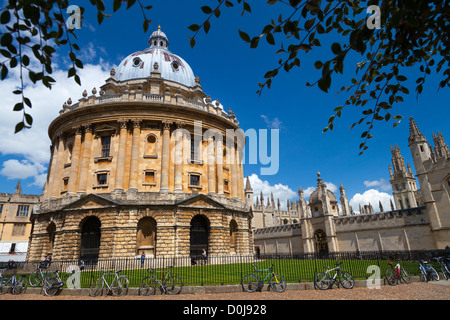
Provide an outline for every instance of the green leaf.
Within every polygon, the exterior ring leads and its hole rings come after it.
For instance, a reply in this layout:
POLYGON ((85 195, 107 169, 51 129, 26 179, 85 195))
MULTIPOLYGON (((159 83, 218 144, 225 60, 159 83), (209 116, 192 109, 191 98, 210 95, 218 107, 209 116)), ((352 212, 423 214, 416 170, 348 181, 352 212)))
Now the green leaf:
POLYGON ((337 55, 338 54, 342 51, 341 48, 340 44, 336 42, 332 44, 331 48, 333 53, 337 55))
POLYGON ((239 34, 242 40, 244 40, 246 42, 250 42, 251 40, 248 34, 240 30, 239 29, 239 34))
POLYGON ((189 26, 188 29, 194 32, 198 31, 200 28, 200 26, 196 24, 193 24, 189 26))
POLYGON ((213 10, 208 6, 202 6, 201 9, 205 14, 211 14, 213 10))
POLYGON ((275 45, 275 41, 272 33, 268 33, 266 36, 266 39, 269 44, 274 45, 275 45))
POLYGON ((16 124, 15 129, 15 133, 17 133, 21 131, 24 127, 24 123, 22 122, 20 122, 16 124))

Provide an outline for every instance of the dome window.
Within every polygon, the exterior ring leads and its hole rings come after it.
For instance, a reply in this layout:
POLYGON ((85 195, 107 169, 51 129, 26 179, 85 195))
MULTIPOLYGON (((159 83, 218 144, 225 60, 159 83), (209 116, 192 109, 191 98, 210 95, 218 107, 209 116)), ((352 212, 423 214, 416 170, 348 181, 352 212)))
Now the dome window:
POLYGON ((179 66, 180 66, 178 62, 177 61, 173 61, 171 65, 173 70, 173 71, 177 72, 175 71, 179 71, 179 66))
POLYGON ((142 60, 138 57, 137 57, 133 59, 133 65, 134 67, 138 67, 142 64, 142 60))

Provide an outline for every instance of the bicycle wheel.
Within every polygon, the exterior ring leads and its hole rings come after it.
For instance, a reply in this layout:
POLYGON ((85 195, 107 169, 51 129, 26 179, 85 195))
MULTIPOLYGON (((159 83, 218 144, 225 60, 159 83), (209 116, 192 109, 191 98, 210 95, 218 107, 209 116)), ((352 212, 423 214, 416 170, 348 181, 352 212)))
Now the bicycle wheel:
POLYGON ((183 285, 182 281, 178 276, 174 275, 166 279, 164 285, 166 289, 167 293, 174 295, 174 294, 178 294, 181 292, 183 285))
POLYGON ((398 281, 397 275, 395 270, 390 269, 386 269, 386 279, 390 285, 394 286, 397 285, 398 281))
POLYGON ((97 278, 90 286, 89 291, 89 295, 93 297, 95 297, 99 295, 99 294, 103 292, 103 282, 102 278, 97 278))
POLYGON ((129 280, 128 280, 126 276, 120 276, 114 280, 111 286, 111 288, 112 294, 117 296, 126 295, 128 291, 129 280))
POLYGON ((439 281, 440 277, 439 279, 439 275, 436 270, 432 267, 430 267, 430 273, 431 279, 436 280, 434 281, 439 281))
POLYGON ((354 286, 354 279, 351 273, 346 271, 342 271, 340 275, 340 280, 339 280, 342 286, 346 289, 352 289, 354 286))
POLYGON ((38 271, 35 272, 30 274, 28 283, 33 287, 35 287, 41 284, 42 276, 40 272, 38 271))
POLYGON ((59 291, 60 287, 60 283, 59 279, 55 276, 52 276, 45 279, 44 278, 43 290, 45 295, 48 296, 53 296, 59 291))
POLYGON ((156 286, 157 284, 153 277, 148 276, 148 277, 143 278, 140 284, 139 291, 139 293, 145 296, 154 295, 156 291, 156 286))
POLYGON ((11 292, 13 295, 17 295, 22 293, 26 291, 27 285, 27 279, 23 277, 19 278, 21 279, 18 279, 12 288, 11 292))
POLYGON ((275 292, 279 292, 279 293, 283 292, 286 288, 287 284, 284 278, 281 276, 274 273, 273 274, 269 281, 270 286, 275 292))
POLYGON ((249 274, 249 275, 244 276, 241 282, 243 290, 247 292, 255 292, 259 287, 259 282, 257 277, 253 274, 249 274))
POLYGON ((402 268, 400 274, 400 276, 403 282, 407 284, 410 284, 411 282, 411 276, 409 272, 406 268, 402 268))
POLYGON ((323 272, 318 272, 320 273, 315 274, 314 279, 314 286, 319 289, 322 290, 326 290, 330 288, 331 284, 331 280, 327 274, 323 272))
POLYGON ((420 267, 420 273, 421 271, 420 279, 421 283, 423 281, 428 282, 427 272, 424 268, 420 267))

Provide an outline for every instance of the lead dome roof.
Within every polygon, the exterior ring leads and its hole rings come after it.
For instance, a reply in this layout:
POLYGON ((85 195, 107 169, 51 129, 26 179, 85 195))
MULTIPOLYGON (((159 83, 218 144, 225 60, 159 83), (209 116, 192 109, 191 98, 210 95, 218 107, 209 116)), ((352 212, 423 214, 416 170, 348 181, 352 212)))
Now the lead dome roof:
POLYGON ((193 71, 187 62, 176 54, 171 53, 168 49, 169 41, 165 33, 158 26, 158 30, 154 31, 148 40, 149 46, 147 49, 130 54, 120 63, 116 71, 115 77, 117 81, 125 81, 135 79, 140 79, 150 77, 151 73, 154 69, 155 61, 158 65, 158 70, 161 74, 161 78, 179 83, 192 88, 195 84, 195 77, 193 71))

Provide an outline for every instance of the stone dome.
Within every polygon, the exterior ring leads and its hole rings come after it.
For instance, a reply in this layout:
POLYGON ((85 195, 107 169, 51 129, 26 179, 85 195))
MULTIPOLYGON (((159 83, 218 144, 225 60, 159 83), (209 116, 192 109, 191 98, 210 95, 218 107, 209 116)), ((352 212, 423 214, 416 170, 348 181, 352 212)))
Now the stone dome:
POLYGON ((330 202, 337 202, 337 199, 334 193, 328 189, 326 189, 326 185, 320 177, 320 172, 318 172, 318 180, 317 178, 318 183, 317 187, 311 194, 309 198, 309 203, 312 204, 320 202, 322 202, 322 197, 325 189, 327 193, 330 200, 330 202))
POLYGON ((157 71, 161 73, 161 77, 165 80, 172 81, 190 87, 195 86, 195 77, 193 71, 187 62, 177 55, 172 53, 168 50, 169 42, 165 33, 158 26, 158 30, 154 31, 148 40, 149 46, 147 49, 130 54, 120 63, 116 71, 115 77, 117 81, 125 81, 135 79, 140 79, 150 77, 152 71, 157 71))
MULTIPOLYGON (((322 194, 322 190, 319 188, 318 188, 312 192, 309 198, 309 203, 311 204, 321 202, 322 194)), ((330 200, 330 202, 337 202, 337 199, 334 193, 331 191, 327 189, 328 196, 330 200)))

